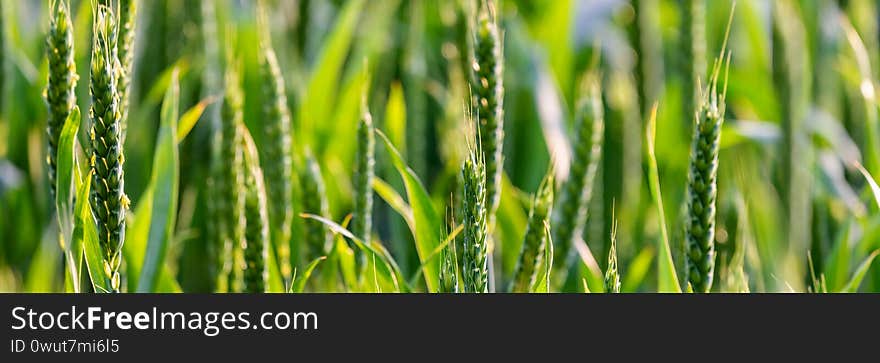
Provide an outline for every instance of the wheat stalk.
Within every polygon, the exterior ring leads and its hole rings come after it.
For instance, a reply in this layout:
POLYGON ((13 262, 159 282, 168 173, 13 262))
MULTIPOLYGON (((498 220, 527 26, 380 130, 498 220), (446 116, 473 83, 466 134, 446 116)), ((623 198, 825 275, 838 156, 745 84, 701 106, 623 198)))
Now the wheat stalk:
POLYGON ((462 266, 463 288, 464 292, 474 292, 483 293, 488 291, 487 239, 488 229, 487 221, 485 165, 481 148, 478 143, 470 151, 462 168, 463 192, 463 241, 462 266))
POLYGON ((73 30, 69 10, 69 4, 67 0, 61 0, 51 6, 53 13, 47 38, 48 80, 44 95, 47 107, 47 150, 48 180, 50 187, 50 198, 55 199, 57 166, 57 149, 60 136, 65 121, 75 106, 76 102, 75 88, 77 83, 78 77, 76 73, 74 58, 74 45, 73 30))
POLYGON ((226 258, 225 249, 225 228, 222 199, 224 195, 221 189, 223 185, 223 168, 220 149, 220 135, 219 130, 212 130, 211 137, 211 154, 205 193, 206 221, 206 239, 209 244, 209 249, 213 263, 211 265, 211 276, 217 276, 214 282, 215 291, 220 292, 227 291, 226 280, 226 271, 231 271, 231 266, 227 266, 230 260, 226 258))
POLYGON ((552 211, 555 184, 552 166, 548 171, 540 185, 536 194, 533 198, 531 206, 523 244, 510 288, 510 292, 521 293, 529 292, 535 281, 537 268, 541 265, 541 261, 544 257, 544 247, 548 237, 548 230, 545 226, 552 211))
POLYGON ((119 292, 120 278, 118 271, 121 263, 121 247, 124 242, 125 224, 125 214, 128 204, 128 200, 124 192, 123 153, 120 130, 121 117, 118 106, 119 98, 116 86, 117 62, 115 44, 117 29, 110 7, 98 6, 95 13, 90 71, 90 90, 92 101, 90 112, 92 122, 90 131, 91 145, 91 153, 90 164, 93 171, 91 202, 97 223, 98 238, 104 254, 104 271, 114 292, 119 292))
MULTIPOLYGON (((352 232, 365 243, 369 243, 371 235, 372 223, 372 210, 373 202, 372 185, 374 176, 375 160, 375 138, 373 130, 372 118, 364 100, 362 107, 363 111, 361 119, 358 124, 357 137, 357 150, 355 172, 353 183, 354 187, 354 211, 352 221, 352 232)), ((360 254, 362 263, 365 256, 360 254)))
POLYGON ((218 205, 222 228, 222 257, 224 261, 221 279, 225 279, 225 291, 237 291, 237 280, 236 273, 238 264, 237 251, 244 241, 244 230, 245 226, 244 211, 244 195, 245 183, 243 170, 244 166, 243 153, 241 147, 242 137, 239 126, 243 124, 243 98, 236 64, 230 55, 225 77, 225 93, 221 113, 220 150, 221 176, 218 181, 217 185, 221 195, 218 205))
POLYGON ((266 178, 265 182, 270 203, 270 220, 276 235, 275 240, 281 274, 288 280, 291 276, 292 270, 290 262, 290 233, 293 219, 292 196, 292 156, 291 117, 283 77, 274 51, 271 46, 268 28, 263 28, 264 35, 261 41, 260 73, 263 86, 263 115, 264 153, 263 166, 266 178))
POLYGON ((581 234, 586 222, 589 205, 601 157, 604 137, 604 115, 599 75, 592 73, 585 76, 581 84, 576 116, 575 136, 572 143, 573 155, 568 178, 564 184, 553 215, 553 239, 557 244, 555 259, 559 261, 564 261, 574 242, 574 237, 581 234))
POLYGON ((503 158, 502 151, 504 134, 503 125, 503 99, 504 91, 502 74, 503 70, 502 41, 498 28, 493 0, 488 0, 482 3, 479 12, 478 27, 474 44, 474 53, 472 87, 475 115, 478 121, 479 135, 479 143, 485 161, 486 183, 486 206, 488 214, 490 229, 494 222, 494 216, 500 200, 501 175, 503 168, 503 158))
MULTIPOLYGON (((441 251, 441 268, 439 274, 439 293, 455 293, 459 292, 459 283, 456 269, 457 263, 457 257, 455 244, 455 240, 451 240, 441 251)), ((446 230, 443 234, 443 239, 446 240, 447 236, 446 230)))
POLYGON ((129 109, 130 87, 132 76, 134 53, 134 43, 136 22, 138 5, 136 0, 119 0, 119 42, 117 46, 118 57, 121 65, 118 69, 117 80, 117 88, 120 96, 121 132, 123 143, 126 137, 129 109))
MULTIPOLYGON (((309 150, 306 150, 305 155, 306 166, 301 170, 300 181, 300 185, 302 189, 302 212, 327 217, 329 216, 329 209, 326 197, 324 183, 319 164, 309 150)), ((306 261, 323 255, 330 243, 330 237, 329 232, 324 224, 319 221, 312 219, 304 219, 305 235, 305 251, 306 261)))
POLYGON ((269 230, 269 221, 266 190, 257 150, 255 143, 244 125, 239 125, 243 143, 242 147, 244 156, 246 185, 245 198, 245 212, 246 220, 244 258, 245 262, 244 279, 244 291, 250 293, 261 293, 266 291, 268 276, 268 271, 266 267, 266 262, 268 258, 268 247, 270 243, 269 230))
POLYGON ((682 55, 683 65, 683 73, 685 88, 683 108, 684 112, 689 117, 699 111, 697 105, 700 101, 699 80, 706 70, 706 49, 705 26, 706 0, 679 0, 683 23, 681 27, 681 45, 684 50, 682 55))
POLYGON ((620 276, 618 271, 617 242, 617 226, 615 222, 613 226, 610 241, 610 248, 609 250, 607 267, 605 272, 604 279, 605 291, 608 293, 619 293, 621 288, 620 276))
POLYGON ((721 128, 724 120, 725 104, 725 91, 718 92, 718 77, 721 70, 721 59, 715 65, 712 78, 704 93, 699 113, 695 117, 694 130, 691 148, 689 174, 687 189, 687 204, 688 212, 685 231, 685 237, 687 242, 686 263, 686 272, 693 291, 698 292, 708 292, 711 288, 713 279, 715 262, 715 227, 718 157, 721 128))

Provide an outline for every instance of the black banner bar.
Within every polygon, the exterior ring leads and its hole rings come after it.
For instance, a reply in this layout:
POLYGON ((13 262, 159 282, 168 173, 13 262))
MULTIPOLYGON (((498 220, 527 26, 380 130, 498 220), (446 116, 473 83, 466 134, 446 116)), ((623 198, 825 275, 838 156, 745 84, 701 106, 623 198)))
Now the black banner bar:
POLYGON ((549 358, 612 352, 622 357, 647 353, 673 357, 684 349, 722 347, 729 349, 804 351, 843 344, 847 353, 873 348, 879 340, 876 327, 880 327, 880 295, 609 295, 587 294, 542 295, 314 294, 260 295, 136 295, 1 294, 0 303, 4 338, 0 362, 28 362, 43 358, 86 359, 91 362, 150 357, 182 362, 186 356, 225 361, 263 357, 316 358, 327 360, 344 357, 380 359, 464 358, 468 359, 511 357, 519 361, 531 356, 544 361, 549 358))

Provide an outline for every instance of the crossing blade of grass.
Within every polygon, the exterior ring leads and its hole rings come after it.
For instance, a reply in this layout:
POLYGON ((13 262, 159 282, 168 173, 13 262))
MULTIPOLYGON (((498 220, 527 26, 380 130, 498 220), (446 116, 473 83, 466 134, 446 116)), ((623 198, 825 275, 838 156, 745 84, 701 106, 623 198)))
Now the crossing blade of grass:
MULTIPOLYGON (((451 243, 455 240, 456 236, 463 231, 463 225, 459 224, 450 232, 431 254, 427 257, 426 263, 432 261, 437 257, 441 255, 442 251, 451 243)), ((408 279, 410 285, 415 285, 418 279, 422 274, 425 264, 424 262, 409 280, 408 279)))
POLYGON ((299 293, 303 292, 306 284, 315 269, 321 261, 322 261, 328 258, 325 256, 320 256, 309 263, 300 276, 296 276, 293 284, 288 292, 299 293))
POLYGON ((400 154, 391 142, 379 129, 375 130, 385 144, 394 165, 403 180, 409 202, 412 209, 414 226, 413 233, 415 237, 416 248, 420 261, 423 265, 425 281, 429 292, 437 292, 439 280, 439 261, 435 259, 428 261, 430 254, 440 243, 440 232, 443 228, 443 224, 435 209, 430 197, 423 185, 412 169, 407 167, 400 154))
POLYGON ((165 94, 174 77, 184 77, 191 68, 191 63, 189 59, 185 57, 182 57, 166 68, 165 68, 153 82, 144 98, 144 104, 141 108, 147 109, 147 111, 152 108, 147 106, 154 106, 163 100, 165 94))
POLYGON ((173 238, 174 224, 177 214, 179 167, 179 158, 177 144, 178 129, 177 125, 179 104, 179 85, 176 71, 166 92, 162 106, 160 120, 160 125, 151 178, 152 192, 152 211, 151 220, 144 259, 136 290, 138 292, 152 292, 156 285, 164 261, 168 243, 173 238))
POLYGON ((864 168, 860 163, 856 162, 855 164, 856 168, 860 171, 868 183, 871 189, 876 204, 879 209, 880 207, 880 187, 869 171, 864 168))
POLYGON ((414 230, 413 214, 411 209, 402 196, 387 183, 380 178, 374 176, 373 183, 373 189, 385 202, 401 216, 410 228, 412 230, 414 230))
POLYGON ((73 219, 73 195, 75 192, 74 176, 76 164, 75 148, 76 138, 81 122, 79 107, 75 107, 66 120, 59 139, 57 158, 58 163, 57 168, 56 190, 57 190, 55 203, 59 224, 63 238, 62 243, 62 249, 66 251, 71 247, 64 242, 69 242, 72 233, 73 219))
POLYGON ((549 222, 545 221, 544 225, 546 237, 544 241, 545 245, 546 258, 543 259, 544 265, 543 271, 539 274, 531 291, 533 292, 550 293, 550 289, 551 285, 550 278, 552 275, 554 249, 549 222))
POLYGON ((126 270, 128 278, 128 285, 129 291, 133 291, 137 289, 138 282, 141 272, 145 254, 146 252, 151 222, 153 203, 152 204, 153 195, 152 186, 148 186, 137 202, 134 209, 133 214, 130 214, 131 219, 126 224, 127 228, 126 233, 126 241, 123 247, 123 255, 126 262, 126 270))
POLYGON ((339 234, 347 238, 365 253, 378 257, 387 274, 388 279, 393 282, 396 289, 401 292, 408 292, 411 290, 407 284, 397 264, 393 259, 388 251, 380 244, 373 242, 365 244, 351 232, 349 230, 333 221, 323 217, 311 214, 303 213, 302 217, 316 220, 324 224, 335 234, 339 234))
POLYGON ((342 236, 337 235, 335 239, 334 252, 337 256, 337 259, 343 282, 347 292, 360 287, 358 281, 359 277, 355 262, 354 250, 347 244, 342 236))
POLYGON ((658 105, 655 102, 647 122, 646 133, 649 173, 649 189, 656 205, 661 236, 658 242, 658 255, 657 259, 658 279, 658 292, 669 292, 680 293, 681 289, 676 272, 672 257, 660 185, 657 161, 655 151, 655 143, 657 112, 658 105))
POLYGON ((65 285, 68 292, 79 292, 79 277, 77 259, 81 246, 79 242, 72 239, 74 222, 73 208, 75 189, 74 178, 76 174, 77 162, 75 152, 76 138, 81 122, 81 116, 78 106, 74 108, 65 121, 59 140, 57 152, 56 181, 56 196, 55 204, 60 236, 61 247, 64 254, 66 267, 65 285))
POLYGON ((94 291, 99 292, 107 292, 111 291, 110 284, 102 268, 103 264, 102 250, 98 240, 97 229, 89 201, 89 196, 91 185, 92 171, 84 179, 77 192, 76 201, 76 220, 73 234, 75 239, 81 240, 84 248, 85 259, 88 272, 92 282, 94 291))
POLYGON ((855 225, 855 221, 851 221, 841 227, 841 230, 838 234, 832 249, 825 257, 825 262, 822 271, 826 279, 826 286, 831 291, 837 291, 843 289, 846 284, 846 279, 849 271, 852 255, 852 249, 850 243, 851 238, 855 225))
POLYGON ((854 293, 858 292, 859 287, 866 274, 870 268, 872 263, 879 254, 880 256, 880 250, 876 250, 868 256, 858 267, 852 277, 846 285, 841 291, 845 293, 854 293))
POLYGON ((202 100, 183 114, 180 118, 177 124, 177 138, 178 142, 186 137, 200 119, 206 108, 216 101, 217 97, 209 97, 202 100))

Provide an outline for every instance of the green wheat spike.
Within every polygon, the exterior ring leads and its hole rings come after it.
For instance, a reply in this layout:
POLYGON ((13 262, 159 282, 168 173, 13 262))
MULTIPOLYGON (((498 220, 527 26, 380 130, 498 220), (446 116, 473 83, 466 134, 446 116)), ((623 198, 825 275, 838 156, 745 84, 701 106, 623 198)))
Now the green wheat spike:
MULTIPOLYGON (((364 101, 361 120, 358 124, 357 137, 357 150, 355 172, 353 183, 354 187, 354 211, 352 221, 352 232, 365 243, 369 243, 371 236, 373 199, 372 186, 375 170, 375 139, 373 128, 372 118, 364 101)), ((361 253, 360 258, 363 264, 365 256, 361 253)))
MULTIPOLYGON (((302 212, 308 213, 325 217, 329 217, 329 210, 324 183, 319 164, 309 150, 306 150, 305 155, 306 166, 301 171, 300 180, 300 184, 302 188, 302 212)), ((319 221, 312 219, 307 219, 303 221, 304 225, 306 256, 306 261, 322 256, 329 247, 331 239, 329 232, 325 225, 319 221)))
POLYGON ((695 292, 707 292, 711 289, 715 263, 715 227, 718 157, 721 128, 724 120, 725 104, 725 94, 723 89, 719 95, 717 84, 721 66, 721 60, 717 60, 711 81, 705 90, 699 113, 696 115, 691 150, 688 182, 687 187, 687 204, 688 212, 685 228, 686 248, 686 270, 689 282, 695 292))
POLYGON ((555 184, 552 166, 548 171, 540 185, 537 192, 532 201, 523 244, 510 288, 510 292, 522 293, 529 292, 535 282, 536 272, 544 256, 544 247, 548 238, 546 225, 552 210, 555 184))
MULTIPOLYGON (((291 117, 284 80, 274 51, 271 46, 268 28, 264 25, 262 30, 260 66, 263 96, 263 118, 264 152, 263 167, 269 202, 269 214, 275 241, 281 273, 286 280, 290 279, 292 271, 290 259, 290 236, 293 219, 292 181, 293 177, 291 117)), ((261 10, 261 17, 265 16, 261 10)))
POLYGON ((503 60, 502 41, 495 14, 494 2, 490 0, 482 4, 479 11, 478 27, 474 44, 474 54, 472 86, 474 107, 474 116, 478 119, 479 133, 479 143, 485 161, 486 179, 486 207, 488 212, 490 229, 494 222, 494 216, 500 200, 501 175, 503 168, 503 156, 502 151, 504 135, 503 104, 504 93, 503 80, 503 60))
POLYGON ((576 117, 575 136, 572 141, 573 155, 568 178, 564 184, 553 215, 553 222, 554 240, 557 245, 555 256, 556 261, 564 261, 574 242, 574 238, 582 232, 586 223, 587 215, 598 169, 600 164, 604 137, 604 115, 600 82, 600 75, 591 72, 582 79, 576 117))
POLYGON ((241 125, 240 127, 244 142, 242 146, 244 151, 246 186, 245 197, 245 214, 246 220, 244 258, 245 262, 244 279, 244 291, 248 293, 261 293, 266 291, 268 276, 268 270, 265 265, 268 260, 268 247, 270 243, 269 230, 269 222, 266 190, 262 171, 260 165, 257 149, 245 126, 241 125))
POLYGON ((53 200, 55 196, 57 166, 57 149, 60 136, 65 121, 75 106, 76 102, 75 88, 78 80, 74 59, 74 47, 73 26, 70 15, 68 0, 55 2, 51 8, 53 12, 47 37, 48 80, 44 95, 47 107, 47 137, 48 141, 47 150, 48 179, 50 187, 50 196, 53 200))
POLYGON ((483 293, 488 292, 487 238, 488 228, 487 222, 485 166, 479 144, 470 149, 469 156, 465 160, 462 168, 463 190, 463 243, 462 262, 463 288, 464 292, 477 293, 483 293))
POLYGON ((128 204, 128 200, 124 192, 123 153, 120 130, 121 117, 118 106, 119 96, 116 86, 116 68, 118 64, 115 48, 117 29, 110 7, 98 6, 95 10, 94 31, 90 70, 90 90, 92 101, 90 112, 91 124, 90 136, 91 142, 91 152, 90 163, 93 174, 91 197, 91 203, 97 222, 98 239, 104 254, 104 264, 103 269, 113 291, 118 293, 120 286, 120 276, 118 271, 121 264, 121 249, 124 242, 125 224, 125 215, 128 204))

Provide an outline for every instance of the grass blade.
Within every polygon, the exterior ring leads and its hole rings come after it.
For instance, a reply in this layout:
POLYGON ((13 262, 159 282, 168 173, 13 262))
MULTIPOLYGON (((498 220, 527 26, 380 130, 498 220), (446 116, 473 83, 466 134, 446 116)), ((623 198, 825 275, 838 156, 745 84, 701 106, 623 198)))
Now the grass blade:
POLYGON ((880 187, 869 171, 864 168, 860 163, 856 162, 855 165, 856 167, 864 177, 868 183, 871 189, 876 204, 879 209, 880 207, 880 187))
POLYGON ((160 126, 156 150, 153 163, 151 183, 152 196, 151 200, 152 208, 146 251, 136 290, 138 292, 152 292, 155 288, 164 260, 168 243, 173 238, 174 224, 177 214, 178 189, 179 169, 179 158, 177 146, 177 137, 178 133, 177 122, 179 103, 179 87, 176 72, 168 88, 162 105, 160 126))
POLYGON ((407 292, 411 289, 406 284, 406 280, 404 279, 400 270, 396 263, 385 248, 380 244, 373 242, 369 244, 365 244, 351 232, 347 229, 329 219, 319 216, 311 214, 301 214, 302 217, 319 221, 328 227, 333 233, 342 235, 350 240, 360 249, 365 253, 369 253, 373 256, 379 258, 388 275, 387 277, 393 282, 398 291, 407 292))
POLYGON ((341 11, 337 21, 330 33, 316 63, 317 67, 313 72, 308 84, 300 113, 299 124, 302 136, 308 144, 317 145, 308 142, 309 138, 319 138, 326 130, 318 128, 331 124, 318 122, 331 119, 329 111, 334 109, 339 81, 353 38, 358 19, 366 0, 356 0, 347 3, 341 11))
POLYGON ((304 291, 306 283, 319 263, 327 258, 326 256, 320 256, 309 263, 301 276, 297 276, 289 292, 300 293, 304 291))
POLYGON ((858 267, 850 280, 846 285, 840 292, 853 293, 858 292, 859 287, 866 274, 870 268, 872 263, 877 256, 880 255, 880 250, 876 250, 868 256, 858 267))
POLYGON ((97 229, 89 201, 89 195, 92 177, 91 171, 83 181, 77 192, 76 201, 76 220, 74 229, 73 238, 81 240, 84 248, 86 266, 95 292, 111 292, 110 283, 103 270, 103 253, 98 240, 97 229))
POLYGON ((74 178, 76 173, 77 163, 75 152, 76 138, 81 122, 81 116, 78 106, 74 108, 67 118, 60 135, 57 152, 55 205, 60 235, 60 244, 65 256, 66 265, 68 269, 66 273, 69 279, 68 292, 79 292, 79 278, 78 267, 74 257, 79 255, 72 251, 79 251, 81 247, 72 245, 81 242, 72 240, 74 224, 73 208, 75 188, 74 178))
POLYGON ((177 124, 177 138, 178 142, 186 138, 186 137, 200 119, 207 107, 216 101, 216 99, 212 97, 204 99, 188 110, 181 116, 177 124))
POLYGON ((669 241, 669 236, 666 224, 666 220, 661 192, 655 147, 657 105, 655 102, 647 123, 646 132, 649 172, 648 170, 649 184, 649 188, 657 209, 658 217, 658 222, 660 226, 661 237, 658 243, 658 256, 657 260, 658 278, 658 292, 672 292, 679 293, 682 291, 678 280, 672 257, 669 241))

